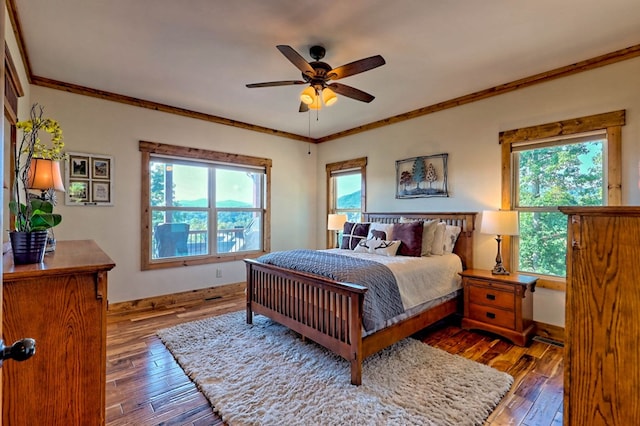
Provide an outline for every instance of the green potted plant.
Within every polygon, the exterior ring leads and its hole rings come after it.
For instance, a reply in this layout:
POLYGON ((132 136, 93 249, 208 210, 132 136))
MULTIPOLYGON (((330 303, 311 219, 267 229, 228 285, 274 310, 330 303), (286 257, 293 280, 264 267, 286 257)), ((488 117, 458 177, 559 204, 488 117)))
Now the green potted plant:
POLYGON ((45 252, 49 230, 59 224, 62 219, 61 215, 53 213, 55 190, 64 190, 60 175, 59 160, 64 158, 62 131, 55 119, 43 118, 43 107, 34 104, 30 110, 30 120, 18 122, 16 125, 23 133, 20 144, 15 146, 13 154, 14 158, 14 178, 13 197, 9 204, 10 211, 14 216, 14 230, 10 231, 10 238, 15 264, 38 263, 42 261, 45 252), (47 147, 38 136, 41 131, 50 134, 52 147, 47 147), (41 190, 40 196, 30 192, 31 188, 41 190))

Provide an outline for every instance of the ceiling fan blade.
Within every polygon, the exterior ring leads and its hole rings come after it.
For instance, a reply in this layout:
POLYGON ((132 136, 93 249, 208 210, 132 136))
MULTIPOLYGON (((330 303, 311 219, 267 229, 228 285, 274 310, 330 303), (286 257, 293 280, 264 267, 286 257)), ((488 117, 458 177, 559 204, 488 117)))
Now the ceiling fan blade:
POLYGON ((349 97, 356 100, 369 103, 375 98, 374 96, 365 92, 350 86, 338 83, 333 83, 328 85, 328 87, 335 91, 335 92, 344 96, 349 97))
POLYGON ((379 55, 374 56, 349 63, 331 70, 327 74, 329 80, 335 80, 370 70, 385 64, 386 63, 383 57, 379 55))
POLYGON ((288 45, 276 45, 277 49, 291 62, 301 71, 305 74, 311 76, 315 75, 315 70, 311 66, 301 55, 288 45))
POLYGON ((246 84, 246 87, 250 88, 269 87, 277 86, 294 85, 307 84, 307 82, 299 80, 289 80, 285 81, 278 81, 258 83, 246 84))
POLYGON ((300 103, 299 112, 307 112, 309 109, 308 105, 303 102, 300 103))

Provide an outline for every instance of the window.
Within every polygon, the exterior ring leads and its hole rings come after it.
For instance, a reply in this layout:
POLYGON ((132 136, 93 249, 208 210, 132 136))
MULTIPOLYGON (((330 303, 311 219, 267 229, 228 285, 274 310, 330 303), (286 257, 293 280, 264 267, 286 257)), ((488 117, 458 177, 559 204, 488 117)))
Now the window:
POLYGON ((268 250, 268 185, 271 160, 175 146, 140 142, 143 174, 142 182, 143 224, 142 240, 143 254, 142 269, 150 269, 224 261, 237 260, 262 254, 268 250))
MULTIPOLYGON (((326 168, 327 172, 327 202, 328 210, 327 214, 346 214, 349 222, 360 222, 366 205, 366 171, 367 157, 362 158, 335 163, 327 164, 326 168)), ((327 239, 327 247, 335 247, 336 233, 329 231, 327 239)))
POLYGON ((514 251, 518 271, 523 272, 562 277, 566 277, 567 217, 557 210, 557 206, 593 206, 605 204, 606 177, 604 172, 603 163, 606 153, 606 134, 601 133, 577 139, 563 140, 554 140, 543 143, 525 143, 513 147, 513 185, 515 192, 513 208, 519 212, 520 236, 515 240, 514 251))
POLYGON ((517 210, 519 214, 520 236, 512 238, 512 244, 504 250, 513 261, 510 266, 520 272, 540 276, 540 286, 563 289, 566 274, 567 216, 558 211, 557 206, 581 205, 586 206, 611 205, 620 204, 620 126, 624 124, 624 110, 610 113, 501 133, 500 138, 503 145, 503 208, 517 210))

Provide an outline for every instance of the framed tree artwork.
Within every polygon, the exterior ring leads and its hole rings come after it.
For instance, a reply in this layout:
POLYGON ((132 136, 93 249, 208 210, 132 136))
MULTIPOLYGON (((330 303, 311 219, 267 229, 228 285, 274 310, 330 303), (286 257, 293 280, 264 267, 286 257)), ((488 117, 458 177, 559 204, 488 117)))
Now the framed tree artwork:
POLYGON ((65 200, 65 205, 76 206, 109 206, 113 205, 113 157, 106 155, 70 152, 65 163, 65 181, 66 185, 65 200))
POLYGON ((431 197, 448 197, 447 180, 447 167, 448 153, 416 157, 396 161, 396 199, 408 198, 431 197))

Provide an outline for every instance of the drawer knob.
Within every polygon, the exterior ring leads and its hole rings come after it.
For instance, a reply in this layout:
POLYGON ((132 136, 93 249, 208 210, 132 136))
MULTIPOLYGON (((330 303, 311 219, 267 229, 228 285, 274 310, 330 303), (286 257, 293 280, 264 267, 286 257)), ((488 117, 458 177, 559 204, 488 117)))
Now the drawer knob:
POLYGON ((486 294, 486 298, 489 300, 495 300, 496 298, 497 297, 493 294, 486 294))
POLYGON ((491 319, 495 319, 495 315, 496 317, 495 313, 489 312, 488 313, 487 311, 486 316, 491 319))

